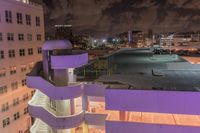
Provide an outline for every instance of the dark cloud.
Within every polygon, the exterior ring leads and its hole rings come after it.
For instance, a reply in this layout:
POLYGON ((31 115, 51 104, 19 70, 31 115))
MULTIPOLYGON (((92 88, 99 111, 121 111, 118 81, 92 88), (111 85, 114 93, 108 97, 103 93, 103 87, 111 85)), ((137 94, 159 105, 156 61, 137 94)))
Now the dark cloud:
POLYGON ((200 0, 43 0, 45 11, 45 15, 47 32, 52 32, 52 28, 54 24, 72 24, 76 32, 83 33, 101 34, 108 33, 113 33, 126 31, 130 29, 136 29, 145 30, 152 29, 157 32, 164 31, 178 31, 197 30, 200 25, 200 0))

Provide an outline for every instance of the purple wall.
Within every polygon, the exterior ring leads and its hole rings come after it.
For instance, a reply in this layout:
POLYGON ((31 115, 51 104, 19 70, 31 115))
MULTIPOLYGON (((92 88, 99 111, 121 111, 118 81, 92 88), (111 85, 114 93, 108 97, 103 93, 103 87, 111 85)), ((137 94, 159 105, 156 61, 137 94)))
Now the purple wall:
POLYGON ((86 123, 90 125, 105 126, 105 122, 107 115, 108 114, 98 114, 90 113, 86 113, 85 115, 85 119, 86 123))
POLYGON ((43 108, 39 106, 38 107, 29 105, 29 112, 32 117, 39 118, 47 124, 52 127, 56 129, 67 129, 77 127, 81 125, 84 120, 84 112, 81 113, 76 115, 65 117, 56 117, 47 111, 43 108))
POLYGON ((105 99, 106 103, 106 109, 109 110, 133 111, 144 112, 158 112, 162 113, 183 114, 192 114, 199 115, 200 113, 200 107, 199 103, 200 99, 200 93, 198 92, 187 92, 167 91, 154 91, 134 90, 123 90, 107 89, 106 91, 106 95, 105 99))
POLYGON ((84 94, 87 96, 92 96, 101 97, 105 97, 105 88, 107 88, 103 85, 99 84, 85 84, 84 87, 84 94))
POLYGON ((56 100, 71 99, 72 99, 82 96, 83 92, 81 86, 81 84, 79 84, 72 86, 57 87, 47 81, 41 77, 37 76, 27 76, 27 86, 31 88, 36 88, 45 94, 52 99, 56 100))
POLYGON ((200 127, 186 126, 165 125, 147 124, 142 123, 126 122, 122 122, 106 121, 106 133, 200 133, 200 127))
POLYGON ((74 55, 58 56, 51 56, 51 65, 52 69, 59 69, 74 68, 80 67, 87 64, 88 64, 88 54, 86 53, 78 55, 74 55))

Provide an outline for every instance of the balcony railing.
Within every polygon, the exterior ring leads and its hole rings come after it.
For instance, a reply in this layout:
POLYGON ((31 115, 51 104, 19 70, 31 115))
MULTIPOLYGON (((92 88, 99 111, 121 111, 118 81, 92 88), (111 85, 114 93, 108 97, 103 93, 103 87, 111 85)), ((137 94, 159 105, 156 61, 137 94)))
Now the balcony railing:
POLYGON ((52 69, 62 69, 73 68, 77 68, 85 65, 88 64, 88 54, 86 53, 83 54, 73 55, 56 56, 51 56, 51 65, 52 69))

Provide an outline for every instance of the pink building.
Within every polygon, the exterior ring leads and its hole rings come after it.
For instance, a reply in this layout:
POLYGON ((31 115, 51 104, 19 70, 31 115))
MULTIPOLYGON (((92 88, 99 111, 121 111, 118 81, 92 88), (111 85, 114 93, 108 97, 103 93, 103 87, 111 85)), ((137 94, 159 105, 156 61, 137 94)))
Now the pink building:
POLYGON ((0 0, 0 109, 0 133, 24 133, 28 132, 32 124, 31 122, 31 118, 28 114, 28 101, 32 96, 32 91, 27 88, 25 75, 30 72, 33 67, 35 62, 41 60, 41 47, 44 41, 44 28, 43 11, 42 6, 29 2, 29 0, 0 0))
MULTIPOLYGON (((200 106, 198 106, 198 102, 200 99, 200 92, 182 91, 159 90, 157 89, 153 90, 149 89, 144 90, 120 88, 116 89, 112 88, 108 88, 102 84, 77 82, 76 77, 74 73, 74 69, 85 65, 88 63, 88 53, 74 53, 71 49, 72 47, 70 41, 58 40, 56 41, 49 41, 45 42, 42 48, 43 57, 43 61, 36 64, 31 73, 27 74, 27 83, 30 88, 37 89, 35 94, 29 102, 29 112, 31 116, 35 118, 34 123, 30 130, 33 133, 83 133, 133 133, 170 133, 199 133, 200 129, 200 106)), ((168 77, 170 77, 168 73, 163 77, 161 72, 153 70, 150 80, 154 80, 157 79, 160 83, 163 79, 172 83, 168 77)), ((186 62, 186 64, 182 64, 181 71, 177 70, 173 64, 169 64, 168 70, 171 73, 177 72, 184 73, 187 67, 191 65, 186 62)), ((146 82, 141 79, 136 82, 143 82, 143 85, 150 86, 157 83, 151 82, 146 78, 146 82)), ((104 79, 108 81, 114 79, 104 79)))

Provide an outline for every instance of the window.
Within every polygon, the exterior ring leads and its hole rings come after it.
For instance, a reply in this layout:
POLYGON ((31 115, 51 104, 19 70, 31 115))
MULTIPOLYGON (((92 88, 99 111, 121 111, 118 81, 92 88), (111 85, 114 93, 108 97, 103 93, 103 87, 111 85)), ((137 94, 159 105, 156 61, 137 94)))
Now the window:
POLYGON ((5 52, 1 50, 0 53, 0 59, 4 59, 5 58, 4 53, 5 52))
POLYGON ((20 113, 18 112, 13 115, 15 121, 16 120, 20 118, 20 113))
POLYGON ((28 41, 32 41, 32 34, 27 34, 27 39, 28 41))
POLYGON ((15 98, 14 100, 13 98, 13 106, 15 106, 19 104, 19 98, 15 98))
POLYGON ((40 26, 40 17, 36 16, 36 26, 40 26))
POLYGON ((25 49, 19 49, 19 55, 21 56, 25 56, 25 49))
POLYGON ((26 13, 26 23, 27 25, 31 25, 31 15, 27 15, 26 13))
POLYGON ((17 13, 17 23, 19 24, 23 24, 23 22, 22 13, 17 13))
POLYGON ((29 93, 23 95, 23 101, 29 100, 27 99, 29 98, 28 94, 29 93))
POLYGON ((7 40, 10 41, 14 41, 14 33, 7 33, 7 40))
POLYGON ((4 94, 7 93, 7 86, 5 84, 4 86, 0 86, 0 94, 4 94))
POLYGON ((26 65, 21 65, 21 72, 25 72, 27 68, 26 69, 26 65))
POLYGON ((26 84, 26 79, 23 79, 22 82, 22 86, 25 86, 26 84))
POLYGON ((25 108, 24 109, 24 114, 26 114, 30 111, 28 111, 28 107, 27 107, 25 108))
POLYGON ((4 40, 3 39, 3 35, 0 31, 0 41, 4 40))
POLYGON ((12 82, 11 85, 12 90, 16 90, 18 87, 18 83, 16 82, 12 82))
POLYGON ((31 96, 33 96, 35 92, 35 90, 31 91, 31 96))
POLYGON ((3 127, 3 128, 9 125, 10 123, 10 118, 9 117, 5 119, 4 119, 2 123, 3 127))
POLYGON ((8 111, 9 110, 9 106, 8 102, 4 104, 3 103, 1 111, 4 112, 8 111))
POLYGON ((10 68, 10 74, 12 75, 17 73, 17 67, 13 66, 11 67, 10 68))
POLYGON ((33 55, 33 48, 29 48, 28 50, 28 54, 31 55, 33 55))
POLYGON ((12 23, 12 12, 7 10, 5 12, 5 19, 7 23, 12 23))
POLYGON ((29 70, 32 70, 34 65, 34 62, 31 62, 29 65, 29 70))
POLYGON ((24 34, 18 34, 18 39, 19 41, 23 41, 24 39, 24 34))
POLYGON ((6 75, 6 69, 4 68, 5 69, 0 69, 0 78, 7 76, 6 75))
POLYGON ((14 58, 15 56, 15 50, 10 50, 8 51, 9 57, 10 58, 14 58))
POLYGON ((37 34, 37 40, 40 41, 42 40, 41 35, 42 34, 37 34))
POLYGON ((38 49, 38 54, 41 54, 42 52, 42 48, 40 46, 38 49))

